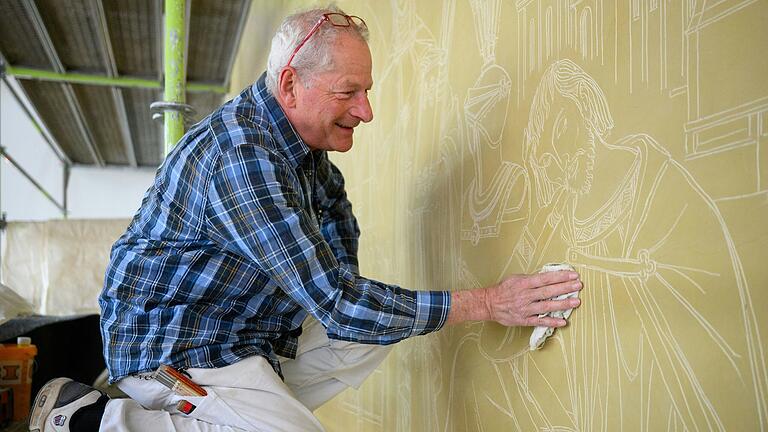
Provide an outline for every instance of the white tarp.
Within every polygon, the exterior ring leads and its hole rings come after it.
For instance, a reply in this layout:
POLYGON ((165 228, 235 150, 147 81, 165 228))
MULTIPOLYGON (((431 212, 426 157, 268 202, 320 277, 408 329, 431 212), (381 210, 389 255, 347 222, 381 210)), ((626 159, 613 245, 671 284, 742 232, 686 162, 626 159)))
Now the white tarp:
POLYGON ((29 315, 33 313, 32 305, 12 290, 4 285, 0 284, 0 324, 2 324, 9 320, 18 316, 29 315))
POLYGON ((73 315, 99 312, 97 297, 102 287, 104 274, 112 245, 125 230, 130 220, 56 220, 44 222, 9 222, 3 237, 2 254, 2 282, 31 304, 36 313, 48 315, 73 315))

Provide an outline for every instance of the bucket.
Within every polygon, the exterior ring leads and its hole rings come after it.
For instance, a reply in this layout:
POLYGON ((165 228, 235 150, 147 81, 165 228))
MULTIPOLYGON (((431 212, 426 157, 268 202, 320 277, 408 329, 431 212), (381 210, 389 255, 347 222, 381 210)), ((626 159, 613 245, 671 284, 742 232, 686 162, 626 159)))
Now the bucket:
POLYGON ((31 344, 30 338, 19 337, 16 344, 0 344, 0 387, 10 387, 13 391, 13 420, 16 421, 26 419, 29 413, 30 405, 34 356, 37 354, 37 347, 31 344))

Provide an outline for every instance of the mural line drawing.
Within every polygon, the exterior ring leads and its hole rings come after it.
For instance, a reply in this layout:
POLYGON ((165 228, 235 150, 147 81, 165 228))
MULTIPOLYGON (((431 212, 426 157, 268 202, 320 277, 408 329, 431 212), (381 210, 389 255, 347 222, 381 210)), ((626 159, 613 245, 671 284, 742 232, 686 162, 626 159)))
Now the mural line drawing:
MULTIPOLYGON (((643 393, 639 409, 665 413, 669 424, 696 430, 727 430, 720 413, 724 410, 765 423, 767 378, 764 352, 751 297, 738 254, 718 208, 681 164, 675 161, 653 137, 642 133, 628 135, 609 145, 607 139, 614 122, 601 87, 573 61, 557 60, 545 71, 532 102, 523 156, 531 185, 531 213, 509 264, 529 272, 558 257, 579 269, 587 289, 582 292, 585 307, 579 310, 567 340, 559 337, 563 366, 553 379, 551 370, 540 377, 536 353, 525 355, 519 329, 510 328, 503 343, 478 335, 479 347, 500 377, 500 387, 487 396, 517 422, 521 416, 533 418, 534 426, 552 430, 612 430, 625 424, 626 401, 643 393), (516 412, 508 388, 517 388, 536 414, 516 412), (722 380, 740 390, 723 401, 722 380), (560 416, 539 400, 554 400, 564 408, 560 416), (629 305, 634 313, 617 315, 615 304, 629 305), (750 402, 734 408, 732 399, 745 394, 750 402), (684 231, 691 226, 701 227, 698 236, 688 237, 684 231), (532 380, 547 384, 525 392, 532 380), (721 331, 737 324, 740 331, 721 331), (716 257, 705 265, 696 261, 716 257), (693 354, 703 349, 707 357, 693 354)), ((649 424, 645 430, 656 430, 649 424)))
POLYGON ((387 49, 375 49, 376 82, 388 91, 374 93, 375 110, 387 123, 375 132, 366 160, 350 190, 362 190, 362 214, 375 225, 362 229, 369 236, 368 257, 376 257, 378 270, 418 289, 465 289, 483 286, 514 272, 534 273, 546 262, 568 262, 580 272, 585 288, 568 326, 557 331, 540 351, 528 350, 529 328, 504 328, 490 323, 469 323, 399 345, 375 381, 381 386, 345 396, 341 409, 358 420, 360 430, 478 430, 606 431, 621 430, 768 430, 768 370, 765 357, 765 319, 759 317, 765 274, 754 268, 753 257, 740 255, 745 227, 735 225, 725 205, 749 210, 742 200, 763 197, 767 189, 768 93, 755 79, 727 79, 732 70, 749 70, 738 55, 757 57, 756 48, 720 42, 736 27, 757 36, 768 35, 759 25, 742 26, 767 14, 766 3, 754 0, 687 1, 677 2, 654 0, 452 0, 435 4, 393 0, 387 6, 393 15, 379 14, 379 3, 369 5, 373 31, 387 49), (710 176, 735 159, 744 172, 710 176), (383 193, 394 195, 397 206, 381 206, 383 193))

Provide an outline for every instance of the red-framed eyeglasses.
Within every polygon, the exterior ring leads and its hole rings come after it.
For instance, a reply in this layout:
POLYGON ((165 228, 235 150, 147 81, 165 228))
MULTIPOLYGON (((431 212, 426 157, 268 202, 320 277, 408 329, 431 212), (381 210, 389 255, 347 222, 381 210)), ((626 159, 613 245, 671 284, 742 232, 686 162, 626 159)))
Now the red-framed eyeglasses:
POLYGON ((358 28, 365 30, 367 26, 364 20, 357 16, 352 16, 339 13, 327 13, 323 15, 294 50, 285 67, 290 66, 293 59, 298 52, 318 29, 326 21, 337 27, 348 27, 353 25, 358 28))

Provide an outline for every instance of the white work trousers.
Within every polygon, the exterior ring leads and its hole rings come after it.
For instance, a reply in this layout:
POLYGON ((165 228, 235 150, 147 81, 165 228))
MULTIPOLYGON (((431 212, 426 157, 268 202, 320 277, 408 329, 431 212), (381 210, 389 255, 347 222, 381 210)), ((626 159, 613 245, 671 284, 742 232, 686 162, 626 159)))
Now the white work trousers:
POLYGON ((275 373, 267 360, 260 356, 254 356, 222 368, 209 369, 193 368, 187 370, 193 381, 204 387, 208 394, 203 397, 184 397, 177 395, 147 375, 126 377, 116 383, 131 399, 113 399, 107 403, 100 427, 101 431, 113 432, 226 431, 308 432, 324 430, 312 411, 348 387, 358 388, 388 354, 390 347, 329 340, 322 325, 310 317, 304 324, 296 359, 280 359, 285 382, 275 373), (188 416, 178 411, 176 405, 182 399, 197 406, 188 416))

